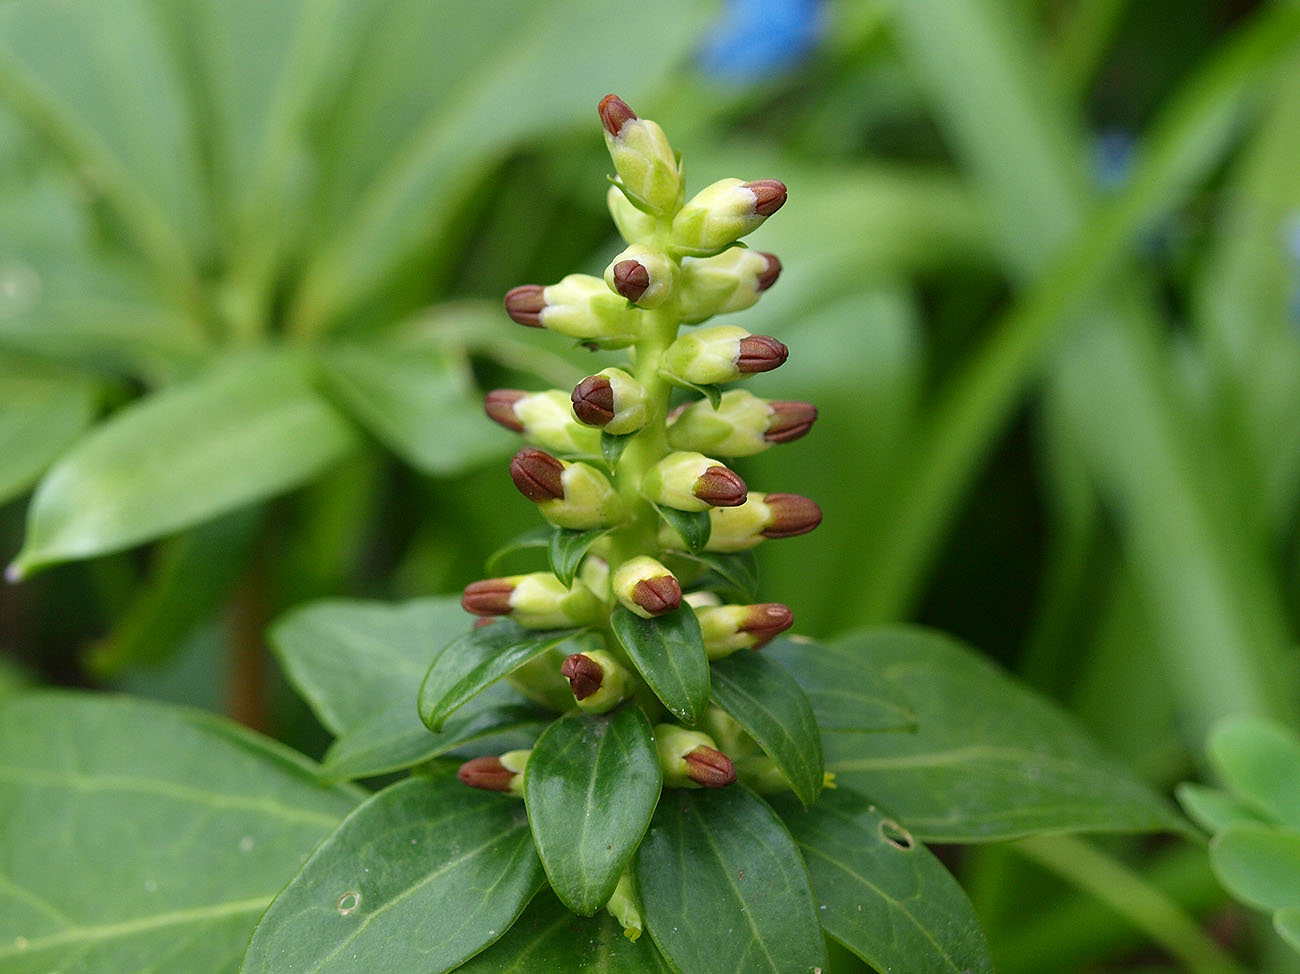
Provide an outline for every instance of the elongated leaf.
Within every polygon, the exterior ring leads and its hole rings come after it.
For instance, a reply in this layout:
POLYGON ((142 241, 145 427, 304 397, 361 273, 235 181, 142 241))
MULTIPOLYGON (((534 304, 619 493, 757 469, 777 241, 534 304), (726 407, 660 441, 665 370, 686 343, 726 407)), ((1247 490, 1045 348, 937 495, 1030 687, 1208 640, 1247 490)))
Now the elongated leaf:
POLYGON ((0 705, 0 852, 5 875, 0 887, 0 968, 11 972, 164 970, 181 974, 233 974, 255 920, 312 849, 361 799, 354 789, 320 787, 313 764, 276 744, 210 715, 146 702, 89 695, 44 693, 7 696, 0 705))
POLYGON ((1300 831, 1300 741, 1296 735, 1277 723, 1257 718, 1239 717, 1226 720, 1215 727, 1210 734, 1207 751, 1219 775, 1236 796, 1280 824, 1300 831))
POLYGON ((635 868, 647 929, 666 956, 682 971, 713 971, 722 967, 736 974, 810 974, 827 963, 807 871, 788 832, 768 806, 742 787, 734 786, 717 791, 666 790, 649 829, 638 851, 635 868))
POLYGON ((504 934, 545 880, 518 800, 466 788, 445 771, 432 778, 411 778, 385 789, 364 803, 318 848, 259 921, 244 959, 242 974, 278 974, 285 971, 370 972, 381 957, 385 972, 440 972, 450 970, 504 934))
POLYGON ((641 937, 634 943, 625 937, 619 924, 604 911, 591 918, 576 916, 550 893, 544 890, 533 901, 501 940, 457 970, 466 974, 535 974, 566 971, 604 971, 613 974, 671 974, 672 970, 648 937, 641 937))
POLYGON ((0 377, 0 503, 23 492, 90 424, 93 417, 93 391, 89 383, 66 379, 38 379, 4 373, 0 377))
POLYGON ((778 766, 804 805, 812 804, 821 792, 823 783, 823 759, 821 739, 811 705, 791 674, 779 664, 757 653, 741 651, 714 663, 711 670, 711 693, 714 702, 740 724, 778 766))
POLYGON ((387 446, 422 472, 443 476, 458 473, 491 458, 508 454, 515 444, 509 433, 484 421, 481 400, 464 363, 456 364, 435 348, 415 348, 351 345, 333 347, 321 355, 322 378, 334 399, 387 446))
POLYGON ((1274 927, 1278 934, 1293 950, 1300 952, 1300 908, 1289 908, 1276 911, 1274 915, 1274 927))
POLYGON ((871 661, 837 647, 800 637, 780 637, 762 649, 764 655, 777 661, 794 674, 811 702, 818 725, 823 733, 853 731, 865 732, 915 729, 916 715, 907 704, 900 688, 885 680, 871 661))
POLYGON ((988 841, 1049 831, 1105 831, 1186 830, 1187 826, 1165 802, 1124 767, 1101 753, 1067 715, 997 671, 993 666, 949 637, 919 629, 897 627, 859 632, 836 642, 838 649, 877 668, 891 688, 897 688, 915 709, 917 731, 912 733, 826 735, 827 769, 836 773, 838 781, 891 809, 917 838, 955 842, 988 841))
POLYGON ((579 531, 557 528, 551 536, 548 552, 551 570, 566 586, 571 586, 575 575, 587 551, 594 542, 606 533, 608 529, 595 529, 587 531, 579 531))
POLYGON ((447 753, 473 746, 484 753, 495 753, 531 747, 551 717, 550 713, 534 707, 509 704, 461 712, 449 720, 441 733, 434 734, 421 721, 412 698, 395 702, 336 739, 322 758, 321 776, 324 780, 333 781, 370 777, 411 767, 447 753))
POLYGON ((1235 824, 1271 824, 1254 810, 1226 792, 1192 783, 1181 783, 1176 790, 1176 797, 1184 812, 1194 821, 1204 829, 1211 832, 1220 832, 1235 824))
POLYGON ((525 798, 534 838, 553 891, 570 910, 588 917, 605 905, 648 825, 662 789, 662 774, 649 722, 638 706, 627 706, 609 715, 569 714, 554 722, 533 747, 525 778, 525 798))
POLYGON ((157 537, 298 486, 350 451, 355 437, 342 419, 311 389, 298 362, 291 355, 266 353, 234 359, 187 384, 152 396, 123 411, 80 442, 47 473, 33 497, 24 546, 11 569, 20 575, 56 562, 105 554, 157 537))
POLYGON ((709 695, 709 666, 698 621, 689 607, 683 606, 673 612, 651 619, 643 619, 622 607, 616 608, 611 616, 611 627, 636 668, 664 705, 680 720, 692 725, 703 714, 709 695))
POLYGON ((1263 825, 1237 824, 1230 827, 1212 840, 1210 848, 1211 862, 1217 876, 1233 896, 1259 908, 1271 910, 1300 908, 1300 832, 1263 825))
POLYGON ((880 971, 906 971, 910 974, 974 974, 993 971, 985 935, 964 891, 939 860, 882 811, 851 791, 840 789, 827 793, 813 808, 802 808, 786 797, 775 804, 802 853, 810 873, 822 928, 862 959, 880 971))
POLYGON ((474 630, 449 644, 431 665, 420 688, 418 704, 420 717, 431 730, 439 731, 450 714, 480 692, 557 644, 575 635, 579 630, 550 630, 539 632, 526 629, 509 620, 499 619, 488 625, 474 630))
POLYGON ((413 711, 416 689, 442 648, 470 629, 470 622, 455 597, 438 597, 391 604, 357 600, 332 599, 309 604, 284 615, 270 630, 269 638, 291 682, 310 704, 322 724, 336 735, 343 735, 405 698, 413 711))
POLYGON ((684 540, 689 552, 696 553, 702 552, 711 534, 711 521, 707 511, 693 512, 681 511, 664 505, 654 505, 662 519, 684 540))
POLYGON ((705 567, 723 582, 733 588, 739 602, 749 602, 757 598, 758 590, 758 575, 757 564, 752 551, 743 551, 734 553, 689 552, 674 552, 673 557, 683 559, 705 567))

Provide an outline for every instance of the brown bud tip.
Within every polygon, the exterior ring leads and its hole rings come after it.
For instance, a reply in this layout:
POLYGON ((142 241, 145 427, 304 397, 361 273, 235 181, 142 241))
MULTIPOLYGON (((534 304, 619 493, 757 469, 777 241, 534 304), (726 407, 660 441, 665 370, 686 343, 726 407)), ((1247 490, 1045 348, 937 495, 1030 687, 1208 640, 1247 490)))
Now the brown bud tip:
POLYGON ((575 387, 571 396, 574 414, 584 424, 595 427, 603 427, 614 419, 615 411, 613 389, 608 379, 604 376, 594 375, 585 378, 575 387))
POLYGON ((733 764, 725 755, 713 748, 701 744, 684 757, 688 767, 687 775, 695 783, 708 788, 723 788, 735 782, 736 774, 733 764))
POLYGON ((663 575, 638 581, 632 591, 632 601, 637 605, 652 615, 661 615, 674 610, 680 606, 682 599, 682 593, 677 579, 671 575, 663 575))
POLYGON ((502 426, 516 433, 524 432, 524 426, 515 413, 514 404, 528 395, 524 390, 508 389, 498 389, 490 392, 485 397, 484 408, 488 417, 502 426))
POLYGON ((809 403, 796 401, 774 401, 769 404, 772 411, 764 438, 769 443, 784 443, 798 439, 807 433, 817 418, 818 414, 816 407, 809 403))
POLYGON ((635 303, 644 293, 650 285, 650 279, 648 269, 635 259, 628 259, 619 262, 613 266, 613 278, 615 290, 629 301, 635 303))
POLYGON ((767 217, 773 214, 787 201, 787 188, 781 181, 774 179, 764 179, 743 184, 755 195, 755 212, 762 216, 767 217))
POLYGON ((764 292, 774 284, 782 271, 782 266, 778 258, 772 254, 761 251, 760 255, 765 259, 766 263, 764 271, 760 273, 757 280, 759 292, 764 292))
POLYGON ((748 374, 770 371, 782 365, 788 357, 788 348, 782 343, 771 336, 751 335, 739 340, 740 353, 735 366, 741 373, 748 374))
POLYGON ((809 498, 794 494, 782 493, 769 493, 764 499, 770 511, 768 526, 761 532, 766 538, 782 538, 805 534, 818 526, 822 519, 822 513, 818 505, 809 498))
POLYGON ((561 666, 561 675, 568 679, 575 699, 582 700, 597 692, 603 683, 604 672, 602 667, 594 660, 583 654, 578 653, 567 656, 561 666))
POLYGON ((765 645, 776 636, 793 626, 793 614, 789 607, 779 603, 766 603, 749 606, 749 615, 739 627, 741 631, 757 636, 757 640, 752 648, 756 649, 765 645))
POLYGON ((500 792, 508 792, 516 773, 506 768, 497 756, 482 756, 467 761, 460 766, 457 773, 459 780, 465 785, 479 789, 500 792))
POLYGON ((700 500, 715 507, 732 507, 742 505, 747 500, 747 485, 736 473, 721 465, 715 465, 708 468, 701 476, 697 478, 693 487, 693 494, 700 500))
POLYGON ((509 614, 511 610, 510 598, 515 586, 504 578, 493 578, 472 583, 464 589, 461 602, 463 608, 470 613, 481 616, 493 616, 509 614))
POLYGON ((565 495, 562 480, 564 468, 561 462, 546 452, 535 448, 525 448, 515 455, 510 464, 510 475, 517 489, 529 499, 538 503, 550 500, 563 499, 565 495))
POLYGON ((519 324, 531 327, 542 327, 541 314, 545 307, 544 288, 539 285, 520 285, 508 291, 505 297, 505 308, 510 317, 519 324))
POLYGON ((638 118, 631 108, 616 95, 608 94, 598 103, 598 113, 605 129, 611 136, 618 136, 623 126, 627 122, 638 118))

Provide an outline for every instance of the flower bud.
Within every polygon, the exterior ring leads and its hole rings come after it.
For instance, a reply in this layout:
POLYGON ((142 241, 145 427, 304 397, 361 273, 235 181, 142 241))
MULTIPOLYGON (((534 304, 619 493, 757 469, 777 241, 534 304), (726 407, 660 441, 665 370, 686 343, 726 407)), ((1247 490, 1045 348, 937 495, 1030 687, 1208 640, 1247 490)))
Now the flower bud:
POLYGON ((644 308, 654 308, 662 304, 673 294, 678 274, 677 265, 657 250, 640 244, 633 244, 617 256, 606 269, 604 279, 610 289, 628 301, 644 308))
POLYGON ((706 734, 670 724, 659 724, 654 727, 655 744, 664 776, 664 784, 668 787, 699 787, 720 788, 732 784, 737 778, 732 762, 716 748, 714 740, 706 734))
POLYGON ((668 378, 695 385, 704 385, 735 381, 754 373, 774 369, 785 362, 788 352, 781 342, 768 336, 755 336, 736 326, 713 326, 678 337, 665 352, 661 361, 661 372, 668 378))
POLYGON ((628 692, 629 672, 610 654, 602 649, 568 655, 561 666, 561 673, 569 682, 579 708, 587 712, 600 713, 610 710, 625 698, 628 692))
POLYGON ((750 605, 728 605, 699 607, 694 610, 701 627, 706 652, 711 660, 722 658, 740 649, 757 649, 769 642, 777 635, 789 629, 793 623, 793 615, 788 607, 778 602, 750 605))
POLYGON ((678 289, 682 321, 687 324, 696 324, 714 315, 744 310, 756 303, 760 295, 774 283, 781 271, 781 264, 774 255, 738 247, 733 247, 713 257, 703 258, 684 257, 681 266, 681 282, 678 289))
POLYGON ((765 495, 764 501, 769 510, 767 523, 762 532, 766 538, 781 538, 797 536, 810 532, 821 523, 822 513, 818 505, 809 498, 789 493, 770 493, 765 495))
POLYGON ((680 201, 682 189, 681 173, 676 155, 661 128, 653 121, 641 119, 616 95, 607 95, 600 103, 598 110, 604 127, 606 144, 619 177, 619 184, 628 197, 650 213, 660 214, 670 212, 680 201))
POLYGON ((629 244, 647 241, 654 235, 656 228, 656 220, 654 216, 644 212, 632 204, 623 191, 616 186, 611 186, 607 195, 607 206, 620 235, 629 244))
POLYGON ((546 450, 561 453, 598 456, 600 452, 599 434, 575 421, 568 398, 562 390, 548 390, 534 393, 511 389, 497 389, 486 394, 484 406, 487 415, 505 428, 521 434, 530 442, 546 450))
POLYGON ((637 431, 644 425, 646 418, 646 398, 644 388, 628 372, 612 366, 582 380, 573 391, 571 398, 572 410, 580 422, 592 427, 601 427, 612 435, 626 435, 637 431))
POLYGON ((582 340, 599 340, 630 343, 637 337, 638 325, 635 309, 630 309, 624 299, 610 290, 601 279, 581 274, 572 274, 549 286, 523 285, 508 291, 505 301, 507 313, 518 323, 534 327, 542 327, 559 334, 582 340))
POLYGON ((572 463, 558 459, 536 448, 524 448, 513 458, 510 468, 511 478, 522 494, 537 503, 544 518, 559 527, 586 530, 615 524, 624 517, 622 502, 606 478, 595 468, 583 463, 572 463))
POLYGON ((498 756, 485 756, 472 759, 462 764, 458 771, 458 778, 463 784, 480 789, 522 796, 524 772, 531 750, 515 750, 498 756))
POLYGON ((679 510, 691 512, 703 511, 715 506, 734 507, 744 503, 748 489, 740 477, 717 461, 698 453, 690 452, 674 452, 652 466, 642 479, 642 493, 652 502, 679 510))
POLYGON ((766 401, 742 389, 730 389, 722 393, 718 408, 703 400, 683 406, 669 416, 668 439, 670 446, 679 450, 696 450, 727 457, 750 456, 766 450, 774 443, 789 442, 805 434, 817 417, 817 409, 808 403, 788 401, 766 401))
POLYGON ((624 936, 630 941, 635 942, 640 936, 643 930, 643 922, 639 901, 633 885, 630 872, 625 870, 620 877, 611 898, 606 905, 606 909, 623 927, 624 936))
POLYGON ((534 629, 548 629, 588 623, 598 618, 601 603, 582 581, 575 581, 572 587, 565 587, 557 577, 547 571, 528 574, 482 580, 470 584, 463 592, 461 604, 464 609, 478 616, 508 616, 522 626, 534 629))
POLYGON ((768 425, 763 437, 769 443, 786 443, 800 438, 807 433, 817 418, 818 414, 816 407, 809 403, 798 401, 773 401, 768 403, 770 414, 768 425))
POLYGON ((630 611, 643 618, 649 618, 670 612, 680 607, 682 596, 680 585, 671 572, 655 559, 648 556, 637 556, 623 563, 613 572, 611 586, 615 598, 630 611))
MULTIPOLYGON (((708 512, 711 524, 710 537, 704 549, 711 552, 733 552, 753 548, 765 538, 791 537, 811 531, 820 523, 822 515, 820 508, 811 499, 793 494, 751 492, 745 504, 730 508, 711 508, 708 512)), ((685 543, 675 530, 665 524, 660 528, 659 541, 661 546, 668 549, 683 550, 685 543)))
POLYGON ((679 253, 691 256, 711 256, 757 228, 786 201, 786 187, 778 180, 770 179, 748 182, 733 178, 718 181, 702 190, 684 204, 674 218, 672 228, 672 245, 679 253))

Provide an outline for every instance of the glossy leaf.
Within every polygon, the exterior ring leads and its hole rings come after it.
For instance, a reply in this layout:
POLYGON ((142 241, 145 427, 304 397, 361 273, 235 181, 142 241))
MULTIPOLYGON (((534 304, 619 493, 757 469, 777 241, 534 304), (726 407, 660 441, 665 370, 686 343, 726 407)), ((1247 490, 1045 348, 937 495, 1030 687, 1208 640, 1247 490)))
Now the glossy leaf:
POLYGON ((643 619, 622 607, 616 608, 611 615, 611 627, 635 667, 661 701, 679 720, 692 725, 702 715, 709 699, 709 667, 698 622, 690 607, 684 606, 659 618, 643 619))
POLYGON ((501 940, 456 970, 465 974, 535 974, 566 971, 600 971, 612 974, 672 974, 672 970, 649 937, 641 936, 635 943, 626 938, 620 925, 603 910, 591 918, 575 915, 549 892, 544 890, 533 901, 501 940))
POLYGON ((1176 790, 1176 797, 1184 812, 1201 827, 1210 832, 1220 832, 1235 824, 1270 824, 1260 814, 1228 793, 1221 790, 1191 783, 1181 783, 1176 790))
POLYGON ((88 383, 63 379, 40 379, 0 373, 0 469, 0 502, 6 501, 26 490, 39 476, 92 422, 94 404, 93 389, 88 383))
POLYGON ((356 438, 347 425, 312 389, 297 360, 288 354, 259 354, 232 359, 189 383, 155 394, 120 412, 78 443, 42 479, 32 501, 24 546, 12 568, 23 575, 52 563, 108 553, 175 531, 298 486, 341 458, 353 447, 356 438))
POLYGON ((790 673, 778 663, 757 652, 740 651, 711 665, 711 693, 713 702, 733 718, 753 738, 784 774, 796 796, 806 805, 812 804, 821 792, 823 783, 823 759, 821 738, 810 703, 790 673))
POLYGON ((885 680, 870 661, 845 652, 837 646, 798 637, 779 637, 762 649, 762 653, 780 663, 795 676, 811 703, 822 733, 857 731, 862 732, 910 730, 916 727, 916 715, 908 705, 899 688, 885 680))
POLYGON ((828 792, 812 808, 802 808, 787 796, 775 804, 801 851, 809 869, 823 929, 865 961, 880 971, 905 971, 909 974, 974 974, 993 970, 985 937, 973 907, 962 888, 937 858, 876 806, 845 788, 828 792))
POLYGON ((509 620, 499 619, 489 625, 475 629, 455 640, 444 649, 430 667, 420 688, 418 705, 420 717, 429 728, 436 731, 441 729, 448 716, 480 692, 557 644, 573 636, 578 630, 548 630, 540 632, 526 629, 509 620))
POLYGON ((440 972, 450 970, 502 936, 544 882, 521 803, 509 797, 467 788, 445 771, 431 778, 410 778, 381 791, 362 805, 316 850, 259 921, 244 959, 242 974, 278 974, 285 971, 371 972, 380 958, 385 972, 440 972))
POLYGON ((308 604, 285 615, 272 626, 268 637, 293 686, 304 696, 323 725, 336 735, 344 735, 405 699, 414 715, 416 688, 443 647, 470 630, 470 622, 456 598, 445 596, 391 604, 360 600, 331 599, 308 604))
POLYGON ((331 347, 320 356, 322 381, 336 402, 392 450, 421 472, 442 476, 461 472, 485 461, 508 454, 515 441, 508 433, 484 421, 481 400, 465 363, 456 363, 436 348, 409 348, 354 344, 331 347))
POLYGON ((757 598, 759 581, 756 559, 751 551, 729 553, 701 552, 674 552, 672 557, 684 559, 694 564, 705 568, 725 584, 733 589, 738 602, 752 602, 757 598))
POLYGON ((324 780, 331 781, 371 777, 411 767, 450 752, 471 748, 480 753, 495 753, 531 747, 552 716, 539 708, 510 704, 463 711, 448 720, 441 733, 434 734, 421 722, 412 698, 394 702, 337 738, 327 750, 322 760, 321 775, 324 780))
POLYGON ((740 785, 718 790, 666 790, 634 862, 646 926, 654 941, 679 971, 717 971, 720 965, 737 974, 809 974, 826 967, 826 957, 807 871, 789 834, 770 807, 740 785))
POLYGON ((655 508, 663 520, 681 537, 689 552, 696 553, 702 552, 711 534, 711 521, 707 511, 687 512, 656 503, 655 508))
POLYGON ((633 439, 633 435, 615 435, 602 431, 600 439, 601 452, 608 469, 614 471, 623 452, 633 439))
POLYGON ((1262 909, 1300 909, 1300 832, 1263 825, 1237 824, 1230 827, 1211 841, 1210 850, 1211 863, 1222 884, 1236 898, 1262 909))
POLYGON ((273 742, 209 714, 140 701, 82 694, 19 694, 0 701, 0 855, 5 864, 0 891, 0 968, 10 972, 159 970, 235 974, 238 958, 259 915, 308 854, 362 798, 350 787, 321 787, 313 764, 273 742))
POLYGON ((570 910, 588 917, 605 905, 649 823, 662 788, 662 774, 649 722, 639 707, 627 706, 607 715, 572 713, 554 722, 534 745, 525 776, 525 798, 534 838, 553 891, 570 910))
POLYGON ((1251 717, 1236 717, 1220 722, 1211 732, 1207 747, 1210 758, 1223 781, 1237 797, 1280 824, 1300 831, 1300 741, 1295 734, 1275 722, 1251 717))
POLYGON ((608 529, 603 528, 581 531, 557 528, 551 536, 549 541, 548 554, 551 571, 567 586, 571 586, 578 569, 588 550, 595 541, 607 533, 608 529))
POLYGON ((917 716, 915 733, 826 734, 827 769, 837 774, 837 781, 893 810, 910 831, 923 840, 961 842, 997 840, 1048 831, 1102 831, 1187 830, 1187 824, 1155 793, 1120 764, 1101 753, 1072 719, 951 638, 921 629, 900 627, 858 632, 835 642, 841 651, 878 669, 888 686, 910 702, 917 716))

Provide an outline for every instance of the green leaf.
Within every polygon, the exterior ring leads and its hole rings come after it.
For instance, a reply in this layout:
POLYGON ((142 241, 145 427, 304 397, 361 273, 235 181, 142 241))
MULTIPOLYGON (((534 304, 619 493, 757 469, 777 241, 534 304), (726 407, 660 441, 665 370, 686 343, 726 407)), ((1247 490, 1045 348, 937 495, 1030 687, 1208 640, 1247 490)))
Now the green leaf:
POLYGON ((520 535, 508 542, 486 558, 486 571, 491 574, 499 573, 501 564, 508 557, 521 551, 533 549, 549 549, 554 537, 554 529, 548 526, 536 528, 520 535))
POLYGON ((599 971, 614 974, 673 974, 671 968, 647 936, 634 943, 626 938, 620 925, 605 912, 591 918, 576 916, 545 889, 533 901, 501 940, 457 970, 461 974, 536 974, 540 972, 599 971))
POLYGON ((647 930, 664 953, 680 971, 712 971, 722 969, 736 974, 808 974, 826 967, 826 957, 807 871, 787 830, 768 806, 741 786, 716 790, 666 790, 636 856, 635 869, 647 930))
POLYGON ((821 739, 810 703, 792 676, 784 667, 761 654, 741 651, 714 663, 711 670, 711 692, 714 703, 731 716, 758 744, 784 774, 796 796, 807 806, 815 802, 823 787, 823 759, 821 739))
POLYGON ((1213 833, 1220 832, 1235 824, 1270 824, 1261 815, 1226 792, 1193 783, 1181 783, 1175 790, 1176 797, 1185 813, 1202 828, 1213 833))
POLYGON ((1273 919, 1276 932, 1293 950, 1300 952, 1300 908, 1289 908, 1276 911, 1273 919))
POLYGON ((683 605, 669 614, 645 620, 620 606, 611 613, 611 628, 634 665, 661 702, 680 720, 692 725, 703 714, 709 700, 709 667, 698 622, 690 607, 683 605))
POLYGON ((811 703, 818 725, 823 733, 913 730, 916 726, 916 715, 907 704, 899 688, 885 680, 870 661, 836 646, 798 637, 782 636, 762 648, 763 655, 775 660, 795 675, 811 703))
POLYGON ((1210 858, 1214 871, 1227 890, 1236 898, 1256 907, 1269 910, 1300 908, 1300 832, 1258 824, 1235 824, 1210 841, 1210 858))
POLYGON ((689 552, 674 552, 671 557, 684 559, 704 567, 733 589, 737 600, 741 602, 752 602, 757 598, 759 581, 757 563, 752 550, 732 553, 689 552))
POLYGON ((626 706, 609 715, 568 714, 553 723, 532 748, 525 776, 525 799, 535 841, 553 892, 575 913, 590 916, 606 904, 649 823, 662 788, 662 773, 649 722, 638 706, 626 706))
POLYGON ((431 665, 420 688, 418 704, 420 717, 431 730, 439 731, 449 715, 477 694, 521 666, 577 633, 578 629, 538 631, 528 630, 507 619, 499 619, 486 626, 475 629, 449 644, 431 665))
POLYGON ((786 797, 775 804, 800 849, 809 869, 823 929, 879 971, 906 971, 910 974, 974 974, 993 970, 984 933, 966 893, 938 859, 881 810, 849 790, 828 791, 814 807, 804 809, 786 797))
POLYGON ((543 873, 532 844, 522 806, 517 799, 467 788, 445 772, 431 778, 413 777, 381 791, 362 805, 316 850, 259 921, 243 961, 242 974, 294 971, 351 972, 373 971, 378 960, 385 972, 448 972, 503 935, 543 883, 543 873))
POLYGON ((594 542, 608 532, 608 528, 600 528, 584 531, 556 528, 551 535, 548 548, 548 553, 551 570, 566 586, 571 586, 575 575, 587 551, 594 542))
POLYGON ((1300 830, 1300 741, 1295 734, 1277 723, 1256 717, 1237 717, 1224 720, 1212 729, 1207 746, 1209 757, 1223 781, 1235 795, 1280 824, 1300 830))
POLYGON ((344 735, 385 711, 391 704, 405 700, 413 713, 415 689, 442 648, 470 630, 470 623, 456 598, 444 596, 392 604, 361 600, 332 599, 315 602, 291 611, 273 624, 268 637, 291 683, 311 706, 321 723, 336 735, 344 735))
POLYGON ((465 362, 456 363, 436 348, 350 344, 332 347, 322 352, 319 361, 324 386, 339 405, 391 449, 421 472, 441 476, 457 473, 510 452, 514 439, 505 431, 485 421, 481 401, 465 362))
POLYGON ((686 544, 689 552, 694 553, 702 552, 708 541, 711 531, 711 522, 708 511, 690 512, 682 511, 663 505, 654 504, 654 507, 664 521, 677 532, 686 544))
POLYGON ((617 435, 611 434, 602 430, 600 441, 602 455, 609 470, 613 473, 620 458, 627 446, 632 442, 634 434, 617 435))
POLYGON ((830 734, 823 739, 828 767, 841 783, 893 810, 909 830, 924 840, 956 842, 992 841, 1050 831, 1186 831, 1188 826, 1159 796, 1123 766, 1101 753, 1074 721, 1050 703, 1014 682, 977 654, 948 637, 921 629, 893 627, 860 632, 836 641, 837 649, 878 669, 890 688, 911 702, 916 714, 916 733, 830 734))
POLYGON ((41 379, 8 373, 0 375, 0 468, 0 504, 20 494, 91 424, 94 408, 93 387, 88 383, 66 379, 41 379))
POLYGON ((459 713, 449 720, 441 733, 434 734, 422 722, 412 700, 406 699, 391 704, 337 738, 327 750, 322 760, 321 775, 323 780, 332 781, 371 777, 408 768, 447 753, 471 746, 482 753, 495 753, 530 747, 545 727, 552 715, 538 708, 509 704, 459 713))
POLYGON ((171 971, 180 974, 235 974, 238 958, 259 915, 308 854, 356 804, 361 795, 352 788, 319 786, 314 764, 279 745, 212 715, 142 701, 67 693, 10 695, 0 705, 0 804, 4 818, 0 844, 5 876, 0 886, 0 967, 8 971, 171 971))
POLYGON ((340 459, 356 442, 350 428, 311 388, 297 360, 289 354, 263 353, 233 358, 186 384, 153 395, 122 411, 79 442, 42 479, 32 501, 24 546, 10 570, 22 576, 51 563, 109 553, 184 528, 300 485, 340 459))

